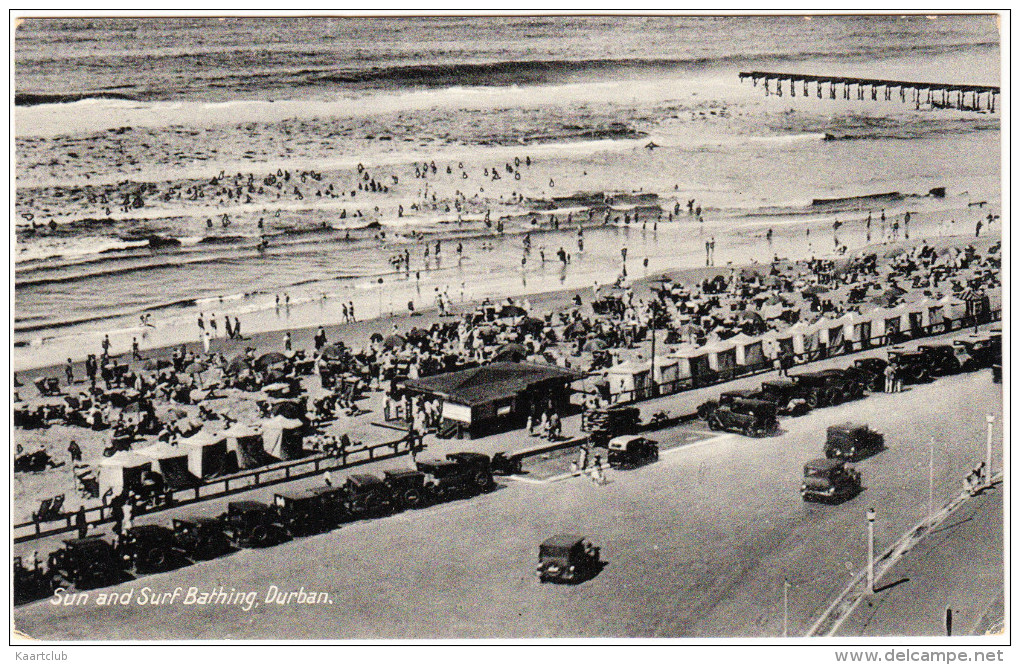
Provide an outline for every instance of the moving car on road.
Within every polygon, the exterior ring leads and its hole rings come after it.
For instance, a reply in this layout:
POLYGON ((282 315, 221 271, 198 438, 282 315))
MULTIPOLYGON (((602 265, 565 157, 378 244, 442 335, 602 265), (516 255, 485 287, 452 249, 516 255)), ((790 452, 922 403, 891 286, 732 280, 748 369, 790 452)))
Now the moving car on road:
POLYGON ((611 467, 619 469, 626 469, 633 468, 656 461, 659 456, 658 443, 650 439, 635 435, 627 435, 612 438, 608 444, 608 461, 611 467))
POLYGON ((536 573, 541 583, 549 581, 572 583, 579 583, 596 575, 601 570, 600 549, 592 545, 585 537, 571 534, 560 534, 546 540, 539 546, 539 562, 536 573))
POLYGON ((831 503, 839 503, 854 497, 862 491, 861 474, 841 459, 822 458, 809 461, 804 466, 804 476, 800 491, 804 501, 831 503))
POLYGON ((824 451, 827 458, 836 458, 849 461, 856 461, 884 450, 884 436, 880 433, 872 430, 866 425, 850 423, 831 426, 827 428, 827 438, 824 451))

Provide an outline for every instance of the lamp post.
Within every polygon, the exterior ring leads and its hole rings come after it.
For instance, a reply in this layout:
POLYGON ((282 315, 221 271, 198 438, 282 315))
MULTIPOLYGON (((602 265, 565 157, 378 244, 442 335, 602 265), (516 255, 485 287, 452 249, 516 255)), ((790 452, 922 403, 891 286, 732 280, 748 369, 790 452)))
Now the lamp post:
POLYGON ((870 594, 874 593, 874 585, 875 581, 874 572, 874 524, 876 513, 873 508, 869 508, 867 512, 867 542, 868 556, 867 579, 867 593, 870 594))
POLYGON ((985 479, 984 477, 985 484, 990 484, 993 475, 992 471, 993 439, 993 424, 995 420, 994 416, 990 413, 986 415, 987 430, 986 449, 986 458, 985 479))
POLYGON ((382 295, 384 280, 382 277, 378 277, 378 284, 379 285, 378 292, 378 318, 382 319, 383 314, 382 305, 382 295))
POLYGON ((782 637, 788 637, 788 593, 790 586, 789 580, 784 578, 783 591, 783 626, 782 637))

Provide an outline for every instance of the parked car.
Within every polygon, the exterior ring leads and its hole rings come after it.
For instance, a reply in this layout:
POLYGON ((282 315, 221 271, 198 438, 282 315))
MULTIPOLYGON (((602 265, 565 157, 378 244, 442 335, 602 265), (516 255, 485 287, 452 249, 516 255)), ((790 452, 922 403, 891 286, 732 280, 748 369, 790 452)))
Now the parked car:
POLYGON ((771 402, 760 400, 736 399, 730 405, 721 406, 709 417, 708 422, 710 429, 728 431, 756 437, 764 436, 774 432, 778 429, 777 413, 776 405, 771 402))
POLYGON ((80 589, 96 588, 119 582, 124 576, 124 563, 111 544, 100 536, 86 536, 88 537, 64 540, 62 548, 50 554, 48 563, 49 570, 52 575, 56 586, 63 586, 71 584, 80 589))
POLYGON ((600 571, 601 565, 599 548, 594 546, 583 536, 560 534, 547 539, 539 546, 539 561, 536 572, 540 582, 554 581, 558 582, 579 583, 594 576, 600 571))
POLYGON ((138 572, 146 573, 163 571, 173 567, 175 559, 174 552, 174 533, 172 529, 159 525, 138 525, 124 531, 119 542, 119 553, 127 564, 138 572))
POLYGON ((441 502, 463 498, 476 495, 479 491, 471 469, 466 467, 462 464, 451 460, 417 461, 417 469, 427 475, 427 485, 436 501, 441 502))
POLYGON ((918 351, 921 355, 921 363, 929 369, 930 376, 937 377, 952 375, 960 372, 962 367, 955 350, 951 344, 922 344, 918 346, 918 351))
POLYGON ((391 471, 384 471, 384 481, 388 485, 397 504, 402 509, 411 509, 423 507, 430 502, 430 493, 426 485, 426 476, 423 472, 415 470, 401 470, 391 471))
POLYGON ((870 392, 884 392, 885 370, 888 363, 883 359, 879 358, 862 358, 854 361, 854 365, 844 370, 845 376, 851 378, 864 387, 864 389, 870 392))
POLYGON ((393 496, 388 485, 376 476, 369 474, 351 474, 344 486, 346 498, 346 510, 353 519, 359 519, 383 516, 392 513, 395 504, 393 496))
POLYGON ((863 396, 864 387, 855 381, 844 376, 842 370, 831 369, 797 375, 792 377, 795 382, 801 395, 811 408, 818 408, 832 405, 836 405, 848 400, 863 396))
POLYGON ((970 335, 953 341, 953 345, 956 350, 956 354, 963 371, 974 371, 990 367, 998 360, 1001 360, 1001 346, 997 348, 993 343, 990 335, 970 335))
POLYGON ((839 503, 854 497, 862 491, 861 474, 842 459, 821 458, 810 461, 804 465, 804 476, 800 491, 804 501, 832 503, 839 503))
POLYGON ((333 529, 343 521, 344 513, 343 489, 325 486, 275 493, 274 504, 279 521, 292 536, 316 534, 333 529))
POLYGON ((582 430, 589 433, 589 440, 593 446, 605 446, 612 437, 636 433, 640 422, 640 410, 636 407, 612 406, 604 408, 588 410, 584 414, 582 420, 582 430))
POLYGON ((626 435, 611 439, 608 444, 607 460, 612 468, 625 469, 633 468, 656 461, 659 457, 658 442, 638 435, 626 435))
POLYGON ((202 516, 187 516, 172 519, 172 528, 174 535, 174 548, 193 560, 205 560, 215 558, 229 552, 231 548, 229 539, 224 532, 224 525, 221 520, 202 516))
POLYGON ((799 388, 794 381, 787 379, 762 381, 758 399, 773 402, 776 406, 778 415, 800 416, 808 413, 811 408, 805 399, 801 397, 799 388))
POLYGON ((41 565, 30 567, 24 564, 22 557, 15 556, 12 563, 13 571, 13 600, 15 604, 20 604, 48 596, 53 592, 53 579, 46 567, 41 565))
POLYGON ((827 437, 824 451, 827 458, 837 458, 849 461, 855 461, 884 450, 884 437, 881 433, 871 430, 867 425, 848 423, 827 427, 827 437))
POLYGON ((227 512, 221 516, 224 526, 224 532, 234 547, 265 547, 280 543, 288 538, 287 531, 274 508, 263 503, 255 501, 238 501, 229 503, 227 512))
POLYGON ((475 452, 456 452, 447 455, 446 458, 459 464, 470 473, 474 484, 479 492, 486 492, 496 489, 492 471, 490 459, 487 455, 475 452))

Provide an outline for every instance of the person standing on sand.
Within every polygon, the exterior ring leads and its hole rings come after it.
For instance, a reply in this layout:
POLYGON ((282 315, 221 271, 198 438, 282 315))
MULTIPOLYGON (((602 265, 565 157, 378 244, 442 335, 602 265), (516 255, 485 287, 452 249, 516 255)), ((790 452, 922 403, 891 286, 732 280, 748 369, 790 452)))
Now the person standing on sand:
POLYGON ((109 357, 111 344, 108 334, 107 333, 102 341, 102 355, 105 357, 109 357))
POLYGON ((73 363, 71 358, 68 358, 65 367, 65 373, 67 381, 67 385, 69 386, 73 385, 74 381, 73 363))
POLYGON ((210 333, 207 329, 202 336, 202 343, 204 352, 207 354, 210 352, 210 345, 211 337, 210 333))
POLYGON ((980 235, 981 229, 983 228, 983 224, 982 220, 978 220, 976 224, 975 238, 979 237, 980 235))
POLYGON ((710 241, 706 240, 705 242, 706 260, 706 267, 709 267, 711 265, 710 258, 711 245, 710 241))
POLYGON ((197 323, 199 330, 199 335, 200 339, 201 339, 205 330, 205 324, 204 317, 202 312, 200 312, 197 319, 197 323))
POLYGON ((239 318, 235 316, 234 321, 234 334, 237 339, 243 339, 241 332, 241 328, 239 318))
POLYGON ((284 334, 284 347, 286 351, 292 351, 292 337, 289 331, 284 334))
POLYGON ((132 341, 132 360, 141 360, 142 358, 140 351, 139 344, 137 338, 133 336, 132 341))
POLYGON ((356 322, 357 320, 355 316, 355 311, 353 301, 349 301, 348 306, 350 317, 351 322, 356 322))
POLYGON ((715 264, 715 259, 714 254, 716 242, 714 236, 712 236, 710 243, 711 265, 714 266, 715 264))
POLYGON ((227 339, 234 339, 234 333, 232 328, 230 316, 225 314, 224 318, 224 322, 225 334, 227 339))
POLYGON ((209 325, 212 338, 219 338, 218 327, 215 314, 211 314, 209 320, 209 325))

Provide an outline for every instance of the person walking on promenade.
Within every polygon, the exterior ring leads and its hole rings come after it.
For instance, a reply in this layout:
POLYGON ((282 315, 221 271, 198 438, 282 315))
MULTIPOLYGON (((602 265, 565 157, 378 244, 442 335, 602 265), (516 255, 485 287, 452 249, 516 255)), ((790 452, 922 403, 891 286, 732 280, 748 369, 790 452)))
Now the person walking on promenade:
POLYGON ((80 505, 75 516, 75 524, 79 538, 85 538, 87 534, 88 528, 86 513, 84 505, 80 505))

